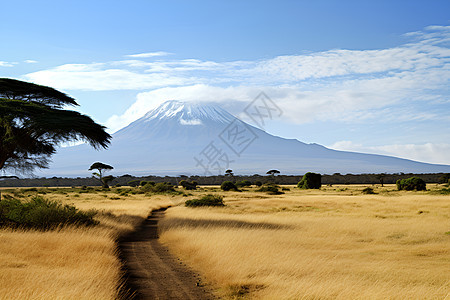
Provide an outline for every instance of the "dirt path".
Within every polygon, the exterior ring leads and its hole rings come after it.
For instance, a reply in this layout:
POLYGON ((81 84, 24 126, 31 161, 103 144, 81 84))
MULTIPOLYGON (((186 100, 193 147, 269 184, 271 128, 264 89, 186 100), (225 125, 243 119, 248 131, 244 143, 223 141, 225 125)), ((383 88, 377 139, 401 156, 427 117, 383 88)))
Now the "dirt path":
POLYGON ((120 251, 124 262, 127 274, 127 288, 130 293, 134 294, 134 299, 215 299, 211 292, 201 284, 197 275, 190 270, 177 259, 168 252, 167 248, 160 244, 158 240, 158 230, 157 226, 158 220, 164 216, 165 209, 161 209, 153 212, 146 220, 141 228, 137 231, 124 238, 119 244, 120 251))

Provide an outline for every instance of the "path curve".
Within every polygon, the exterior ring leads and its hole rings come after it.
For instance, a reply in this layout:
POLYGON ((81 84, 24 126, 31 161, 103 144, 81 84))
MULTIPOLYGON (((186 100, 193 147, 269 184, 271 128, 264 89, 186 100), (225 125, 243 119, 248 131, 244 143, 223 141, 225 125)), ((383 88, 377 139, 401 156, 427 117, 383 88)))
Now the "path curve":
POLYGON ((119 247, 122 259, 124 263, 126 278, 126 287, 127 291, 125 296, 128 300, 131 294, 133 299, 216 299, 210 291, 200 283, 200 278, 193 271, 187 268, 181 261, 170 254, 167 248, 158 241, 158 222, 164 215, 166 207, 152 212, 139 229, 122 239, 119 243, 119 247))

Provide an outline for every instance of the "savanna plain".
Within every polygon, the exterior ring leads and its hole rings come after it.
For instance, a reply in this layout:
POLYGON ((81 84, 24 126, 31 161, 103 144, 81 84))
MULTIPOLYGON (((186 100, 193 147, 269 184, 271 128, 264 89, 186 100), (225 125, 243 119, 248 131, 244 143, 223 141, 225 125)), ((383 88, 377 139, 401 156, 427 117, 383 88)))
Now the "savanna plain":
MULTIPOLYGON (((86 192, 76 188, 21 190, 24 198, 40 192, 49 199, 70 203, 83 210, 96 209, 99 225, 90 227, 64 227, 51 231, 0 229, 0 299, 116 299, 121 297, 122 273, 116 241, 119 236, 131 231, 154 209, 171 205, 159 224, 160 240, 176 256, 201 275, 203 284, 210 285, 218 296, 227 299, 445 299, 450 297, 450 195, 442 192, 445 186, 428 184, 428 191, 397 191, 394 185, 371 186, 376 194, 363 194, 363 185, 324 186, 319 190, 301 190, 292 186, 283 186, 283 195, 270 195, 251 186, 238 191, 223 192, 219 187, 201 187, 193 192, 177 189, 177 193, 161 194, 134 194, 130 192, 140 188, 112 188, 108 191, 93 188, 86 192), (207 194, 223 195, 224 207, 184 207, 184 201, 198 198, 207 194)), ((2 190, 3 195, 19 193, 17 189, 2 190)))

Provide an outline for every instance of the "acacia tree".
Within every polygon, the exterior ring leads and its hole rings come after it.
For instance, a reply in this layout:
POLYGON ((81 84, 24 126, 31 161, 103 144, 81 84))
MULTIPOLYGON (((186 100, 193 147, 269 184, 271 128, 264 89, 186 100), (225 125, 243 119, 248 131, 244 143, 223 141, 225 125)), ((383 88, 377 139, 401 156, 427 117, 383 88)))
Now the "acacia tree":
POLYGON ((265 173, 268 174, 272 176, 274 176, 276 174, 280 174, 280 171, 278 170, 272 169, 274 170, 270 170, 265 173))
POLYGON ((65 106, 78 106, 74 99, 67 95, 52 88, 7 78, 0 78, 0 171, 11 170, 16 173, 25 173, 30 172, 37 168, 47 168, 51 155, 56 152, 56 147, 64 142, 78 140, 82 140, 87 142, 96 149, 107 147, 112 137, 105 131, 105 127, 96 123, 89 117, 78 112, 64 109, 65 106))
POLYGON ((113 169, 113 167, 109 165, 99 162, 95 162, 90 166, 89 171, 96 170, 98 170, 98 172, 94 172, 93 175, 102 183, 102 187, 105 188, 109 188, 109 187, 108 183, 114 179, 114 176, 110 175, 106 176, 104 176, 104 172, 113 169))
POLYGON ((382 188, 384 185, 384 179, 386 176, 386 174, 384 173, 379 173, 381 174, 377 174, 376 177, 380 182, 382 188))

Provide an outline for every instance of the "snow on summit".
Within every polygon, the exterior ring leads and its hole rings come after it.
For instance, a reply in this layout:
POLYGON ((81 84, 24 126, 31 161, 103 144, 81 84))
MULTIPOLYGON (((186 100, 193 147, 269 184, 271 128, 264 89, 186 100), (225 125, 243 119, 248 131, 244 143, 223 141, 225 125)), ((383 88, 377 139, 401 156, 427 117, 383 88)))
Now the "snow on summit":
POLYGON ((183 102, 175 100, 165 101, 162 105, 149 112, 143 117, 147 121, 154 120, 177 119, 181 125, 199 125, 204 124, 204 121, 210 121, 222 123, 230 123, 234 118, 230 113, 215 105, 202 105, 197 103, 183 102))

